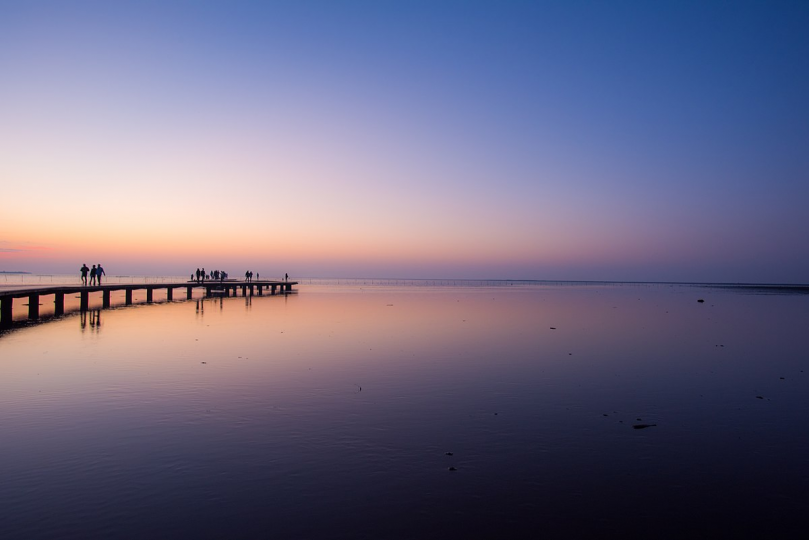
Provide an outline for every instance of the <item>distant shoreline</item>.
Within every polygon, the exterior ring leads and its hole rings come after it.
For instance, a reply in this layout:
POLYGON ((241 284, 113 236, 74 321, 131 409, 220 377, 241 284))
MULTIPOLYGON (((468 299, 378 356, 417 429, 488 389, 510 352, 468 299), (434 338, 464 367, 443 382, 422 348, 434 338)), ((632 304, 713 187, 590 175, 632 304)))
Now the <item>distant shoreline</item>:
POLYGON ((28 275, 32 274, 32 272, 20 271, 0 271, 0 274, 14 274, 16 275, 20 274, 24 274, 28 275))

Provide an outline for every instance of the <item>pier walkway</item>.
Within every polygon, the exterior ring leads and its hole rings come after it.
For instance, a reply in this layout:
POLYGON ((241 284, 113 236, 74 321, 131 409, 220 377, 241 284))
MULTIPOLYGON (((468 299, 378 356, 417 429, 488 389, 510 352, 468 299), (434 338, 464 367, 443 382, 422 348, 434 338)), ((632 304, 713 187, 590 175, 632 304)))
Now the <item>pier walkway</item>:
POLYGON ((40 299, 44 296, 54 296, 54 316, 63 315, 65 310, 65 295, 79 294, 81 311, 89 310, 90 294, 101 293, 103 308, 109 308, 111 304, 111 293, 117 291, 125 291, 125 305, 132 305, 133 290, 146 290, 146 303, 152 303, 154 290, 166 290, 166 301, 174 300, 174 289, 186 289, 186 298, 191 300, 193 290, 203 288, 207 297, 218 295, 235 297, 240 289, 243 296, 256 294, 260 296, 266 291, 273 295, 278 291, 289 292, 299 282, 289 281, 274 281, 258 280, 248 282, 244 281, 227 280, 199 282, 194 281, 171 283, 137 284, 114 284, 85 286, 81 285, 53 286, 0 291, 0 329, 12 326, 13 307, 14 299, 28 298, 28 320, 35 320, 39 318, 40 299))

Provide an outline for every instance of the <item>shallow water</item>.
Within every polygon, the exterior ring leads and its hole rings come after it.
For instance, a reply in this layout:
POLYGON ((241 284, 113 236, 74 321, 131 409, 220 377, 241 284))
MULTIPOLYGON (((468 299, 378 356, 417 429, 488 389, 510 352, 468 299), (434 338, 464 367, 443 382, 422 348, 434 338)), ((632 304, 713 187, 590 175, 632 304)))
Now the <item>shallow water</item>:
POLYGON ((0 538, 177 537, 379 538, 590 537, 603 535, 781 537, 803 531, 802 514, 809 500, 809 295, 751 295, 717 288, 659 285, 470 287, 304 285, 294 295, 205 299, 90 311, 11 331, 0 336, 0 538))

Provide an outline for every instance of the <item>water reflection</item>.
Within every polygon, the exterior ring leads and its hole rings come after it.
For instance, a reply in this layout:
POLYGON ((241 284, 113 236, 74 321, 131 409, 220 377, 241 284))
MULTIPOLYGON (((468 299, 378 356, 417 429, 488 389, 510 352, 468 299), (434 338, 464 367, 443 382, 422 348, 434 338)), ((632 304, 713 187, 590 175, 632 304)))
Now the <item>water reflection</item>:
POLYGON ((88 316, 89 318, 89 326, 91 331, 96 332, 101 329, 101 314, 102 310, 98 309, 93 310, 84 310, 80 311, 79 316, 80 326, 83 333, 86 330, 88 325, 88 316))
POLYGON ((716 289, 670 288, 421 288, 340 289, 311 287, 299 295, 211 298, 114 310, 91 310, 79 316, 81 333, 70 318, 16 331, 0 338, 0 501, 0 538, 185 536, 203 538, 276 536, 290 538, 446 538, 555 536, 594 537, 608 531, 639 537, 787 536, 800 529, 809 486, 807 422, 809 418, 808 296, 744 296, 716 289), (635 431, 632 424, 657 424, 635 431))

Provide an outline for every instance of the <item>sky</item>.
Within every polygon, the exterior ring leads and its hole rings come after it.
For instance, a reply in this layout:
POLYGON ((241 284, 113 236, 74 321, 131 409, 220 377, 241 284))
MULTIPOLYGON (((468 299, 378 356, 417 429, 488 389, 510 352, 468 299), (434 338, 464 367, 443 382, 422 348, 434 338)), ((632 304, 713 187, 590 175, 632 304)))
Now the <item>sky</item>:
POLYGON ((239 275, 249 269, 266 276, 432 278, 809 283, 809 1, 352 1, 0 1, 0 270, 66 274, 101 261, 109 275, 185 275, 202 266, 239 275))

